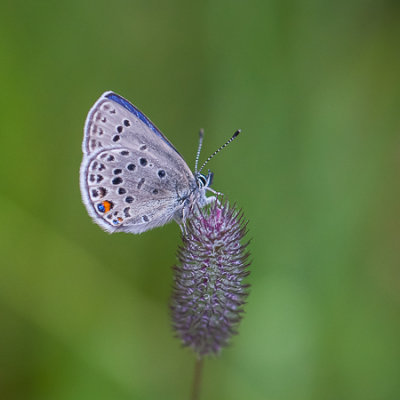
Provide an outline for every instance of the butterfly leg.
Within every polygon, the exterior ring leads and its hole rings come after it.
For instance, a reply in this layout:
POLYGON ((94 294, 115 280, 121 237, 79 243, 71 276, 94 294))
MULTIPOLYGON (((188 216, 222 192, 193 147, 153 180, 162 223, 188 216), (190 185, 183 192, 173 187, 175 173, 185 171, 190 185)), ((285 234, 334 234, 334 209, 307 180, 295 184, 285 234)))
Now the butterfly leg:
POLYGON ((205 206, 206 205, 208 205, 214 202, 215 201, 217 201, 219 205, 219 201, 217 197, 218 196, 209 196, 211 197, 207 197, 206 200, 205 206))
POLYGON ((187 236, 188 233, 186 227, 186 221, 188 212, 186 208, 183 208, 180 216, 180 220, 178 221, 177 221, 180 228, 183 236, 187 236))
POLYGON ((213 200, 217 201, 217 204, 220 205, 221 205, 221 201, 218 199, 221 197, 223 197, 223 193, 219 192, 218 192, 214 190, 209 187, 206 187, 206 190, 211 192, 216 195, 211 197, 207 198, 207 204, 210 204, 213 200), (209 199, 211 200, 208 200, 209 199))
POLYGON ((209 191, 218 196, 221 195, 222 197, 223 193, 219 192, 216 191, 208 186, 204 188, 208 191, 209 191))
POLYGON ((190 203, 189 198, 187 198, 179 209, 175 211, 174 215, 174 219, 178 224, 181 230, 182 234, 182 235, 187 236, 186 221, 191 211, 190 207, 191 207, 190 203))
POLYGON ((187 236, 187 233, 186 226, 185 222, 180 223, 182 224, 178 224, 180 229, 183 236, 187 236))
POLYGON ((219 207, 221 204, 220 198, 222 198, 224 193, 218 192, 214 190, 209 187, 204 188, 208 191, 209 191, 216 195, 214 196, 208 197, 206 201, 206 204, 210 204, 214 201, 216 201, 219 207))

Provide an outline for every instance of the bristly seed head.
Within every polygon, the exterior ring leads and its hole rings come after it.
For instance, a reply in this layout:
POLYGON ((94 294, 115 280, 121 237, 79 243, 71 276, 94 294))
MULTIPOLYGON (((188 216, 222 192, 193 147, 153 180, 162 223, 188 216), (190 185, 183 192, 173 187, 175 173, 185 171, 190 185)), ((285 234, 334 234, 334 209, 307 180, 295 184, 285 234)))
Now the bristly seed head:
POLYGON ((182 238, 183 243, 178 250, 179 265, 174 267, 174 284, 171 305, 173 327, 177 335, 182 341, 184 346, 190 347, 200 356, 219 353, 222 348, 227 345, 232 335, 237 333, 235 329, 242 317, 245 300, 248 295, 248 284, 243 284, 243 279, 249 275, 248 267, 250 263, 248 259, 249 254, 246 250, 248 243, 244 244, 239 243, 246 233, 247 223, 244 219, 242 211, 227 202, 214 201, 212 205, 198 210, 186 223, 186 232, 182 238))

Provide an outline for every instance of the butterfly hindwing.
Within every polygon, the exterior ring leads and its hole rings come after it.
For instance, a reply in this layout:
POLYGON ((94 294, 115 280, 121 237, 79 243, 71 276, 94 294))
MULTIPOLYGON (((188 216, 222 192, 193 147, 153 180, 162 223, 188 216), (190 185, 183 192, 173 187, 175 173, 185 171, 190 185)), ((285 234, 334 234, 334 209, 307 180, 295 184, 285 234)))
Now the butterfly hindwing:
POLYGON ((162 225, 168 222, 173 218, 175 210, 180 204, 180 199, 188 195, 188 189, 191 183, 177 168, 172 168, 167 161, 163 162, 154 154, 145 150, 135 150, 124 148, 115 148, 107 150, 103 150, 88 158, 82 166, 84 179, 81 184, 86 195, 86 203, 92 217, 104 228, 109 231, 121 230, 132 232, 146 230, 150 227, 162 225))

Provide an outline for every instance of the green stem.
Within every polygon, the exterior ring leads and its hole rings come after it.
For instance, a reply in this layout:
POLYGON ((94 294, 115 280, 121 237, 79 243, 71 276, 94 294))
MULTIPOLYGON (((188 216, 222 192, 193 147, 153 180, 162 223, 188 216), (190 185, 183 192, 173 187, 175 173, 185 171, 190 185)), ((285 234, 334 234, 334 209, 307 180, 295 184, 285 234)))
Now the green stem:
POLYGON ((199 400, 200 396, 200 390, 202 374, 203 364, 203 358, 197 358, 196 361, 194 371, 193 385, 192 386, 191 400, 199 400))

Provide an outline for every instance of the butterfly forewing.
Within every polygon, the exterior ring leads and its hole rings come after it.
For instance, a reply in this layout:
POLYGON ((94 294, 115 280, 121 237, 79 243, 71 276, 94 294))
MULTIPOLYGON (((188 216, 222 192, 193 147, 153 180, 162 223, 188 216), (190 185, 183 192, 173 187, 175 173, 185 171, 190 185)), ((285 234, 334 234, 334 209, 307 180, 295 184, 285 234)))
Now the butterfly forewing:
MULTIPOLYGON (((128 101, 120 96, 112 92, 105 92, 94 105, 88 114, 85 126, 85 132, 83 144, 83 153, 90 154, 104 147, 130 147, 136 143, 147 141, 153 143, 157 143, 158 146, 165 147, 165 150, 174 154, 178 153, 176 149, 145 115, 128 101)), ((183 158, 179 155, 183 162, 183 158)))

